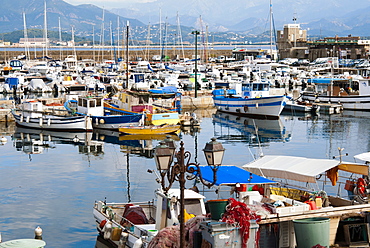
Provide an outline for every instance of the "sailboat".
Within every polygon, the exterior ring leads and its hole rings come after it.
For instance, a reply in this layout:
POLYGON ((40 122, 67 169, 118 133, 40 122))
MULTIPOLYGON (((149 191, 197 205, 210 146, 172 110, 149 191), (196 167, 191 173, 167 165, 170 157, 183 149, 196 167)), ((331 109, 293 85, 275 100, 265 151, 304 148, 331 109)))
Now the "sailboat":
MULTIPOLYGON (((244 81, 237 85, 235 90, 231 90, 217 89, 213 91, 213 98, 215 107, 220 111, 244 116, 248 116, 271 119, 277 119, 280 115, 286 103, 290 97, 283 95, 270 95, 269 91, 270 87, 270 83, 262 81, 260 78, 256 78, 250 81, 244 81)), ((270 22, 272 22, 272 5, 270 0, 270 22)), ((270 44, 272 44, 272 32, 270 32, 270 44)), ((271 52, 272 54, 272 45, 270 45, 271 52)))

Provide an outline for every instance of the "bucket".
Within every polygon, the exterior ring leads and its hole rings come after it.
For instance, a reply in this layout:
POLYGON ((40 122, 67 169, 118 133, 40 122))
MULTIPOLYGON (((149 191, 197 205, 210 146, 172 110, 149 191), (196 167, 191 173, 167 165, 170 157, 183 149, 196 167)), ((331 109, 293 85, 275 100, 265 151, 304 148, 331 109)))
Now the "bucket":
POLYGON ((154 229, 152 230, 148 230, 148 239, 149 241, 153 239, 152 238, 156 236, 158 234, 158 230, 154 229))
POLYGON ((329 248, 330 242, 329 237, 330 239, 330 219, 328 218, 314 217, 316 218, 310 218, 295 220, 293 220, 294 226, 295 235, 298 248, 311 248, 314 246, 318 245, 329 248))
POLYGON ((211 218, 214 220, 218 220, 221 218, 225 211, 225 209, 228 204, 228 199, 220 199, 216 200, 211 200, 207 201, 207 204, 209 208, 211 214, 211 218))
POLYGON ((122 230, 122 228, 117 227, 113 227, 111 236, 111 240, 115 241, 119 241, 121 236, 122 230))

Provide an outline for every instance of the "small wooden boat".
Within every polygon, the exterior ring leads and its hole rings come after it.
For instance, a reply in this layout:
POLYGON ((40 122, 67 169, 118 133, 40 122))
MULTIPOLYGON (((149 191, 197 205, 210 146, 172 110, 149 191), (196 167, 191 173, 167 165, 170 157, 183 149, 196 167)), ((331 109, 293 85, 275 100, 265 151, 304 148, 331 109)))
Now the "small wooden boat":
MULTIPOLYGON (((123 135, 120 135, 119 138, 120 141, 127 140, 162 140, 166 139, 168 134, 127 134, 123 135)), ((176 141, 179 141, 180 139, 176 134, 172 134, 171 136, 170 134, 170 138, 176 141)))
POLYGON ((92 119, 88 116, 77 116, 71 115, 66 112, 59 109, 45 109, 42 103, 37 101, 29 101, 27 102, 23 102, 18 109, 13 109, 12 114, 14 117, 17 126, 47 130, 60 131, 92 131, 92 119))
POLYGON ((136 134, 134 135, 142 134, 140 135, 149 134, 147 135, 154 134, 161 134, 174 133, 180 130, 180 125, 164 125, 162 126, 125 126, 119 127, 119 132, 126 134, 136 134))

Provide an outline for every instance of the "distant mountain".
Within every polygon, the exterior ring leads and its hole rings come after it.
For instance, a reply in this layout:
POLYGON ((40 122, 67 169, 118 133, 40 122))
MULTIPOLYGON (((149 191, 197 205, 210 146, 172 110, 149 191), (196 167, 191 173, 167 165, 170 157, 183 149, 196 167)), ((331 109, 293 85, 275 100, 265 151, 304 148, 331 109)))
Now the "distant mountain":
MULTIPOLYGON (((75 34, 84 36, 84 35, 92 33, 93 25, 96 33, 101 32, 103 13, 102 9, 93 5, 87 4, 75 6, 67 3, 61 0, 46 0, 47 14, 47 24, 48 30, 57 31, 59 30, 59 19, 60 17, 61 30, 71 32, 72 26, 74 26, 75 34)), ((17 0, 16 3, 12 0, 1 0, 0 17, 0 33, 15 31, 24 29, 23 20, 23 11, 25 12, 27 29, 35 28, 42 29, 44 28, 44 1, 40 0, 17 0)), ((105 30, 109 32, 109 24, 113 22, 116 28, 117 24, 117 15, 105 10, 104 16, 105 30)), ((141 22, 132 18, 128 18, 120 17, 121 27, 125 26, 127 20, 130 20, 130 25, 134 26, 146 26, 141 22)))
MULTIPOLYGON (((197 27, 199 18, 201 15, 203 25, 208 27, 210 31, 232 31, 263 30, 269 29, 269 18, 270 8, 269 1, 251 0, 247 1, 233 0, 226 1, 214 0, 158 0, 146 3, 127 4, 124 8, 110 10, 114 13, 130 18, 136 18, 145 23, 158 23, 161 12, 163 22, 166 16, 169 23, 175 24, 177 13, 180 17, 181 25, 197 27)), ((370 0, 351 0, 350 3, 346 0, 273 0, 272 5, 275 28, 279 30, 282 29, 284 24, 293 23, 293 17, 297 18, 297 23, 301 23, 303 27, 310 27, 309 33, 315 35, 328 33, 328 35, 334 33, 344 35, 351 31, 356 35, 364 35, 366 31, 370 36, 370 29, 368 25, 370 18, 369 12, 370 0)))
MULTIPOLYGON (((100 40, 102 27, 104 22, 104 39, 107 44, 111 37, 111 30, 117 30, 118 20, 121 28, 125 26, 127 21, 130 21, 132 36, 143 43, 150 36, 150 41, 159 43, 159 21, 166 23, 167 41, 178 39, 179 30, 177 26, 181 25, 182 41, 193 42, 195 37, 190 32, 195 29, 210 32, 213 40, 242 42, 254 40, 258 42, 264 39, 270 28, 270 0, 231 0, 227 1, 215 0, 155 0, 145 3, 135 3, 125 2, 125 8, 105 10, 94 5, 86 4, 76 6, 69 4, 62 0, 46 0, 47 12, 47 26, 49 31, 59 31, 59 20, 62 31, 70 33, 74 26, 75 35, 91 39, 94 31, 96 41, 100 40)), ((338 35, 343 36, 351 35, 356 36, 370 36, 370 0, 353 0, 349 3, 345 0, 273 0, 272 8, 273 12, 274 28, 282 31, 284 24, 293 23, 292 19, 296 17, 296 22, 301 24, 301 27, 308 30, 308 36, 321 37, 338 35)), ((6 33, 23 30, 23 16, 21 12, 25 11, 27 29, 44 29, 44 0, 38 0, 11 0, 1 0, 0 17, 0 33, 6 33)))

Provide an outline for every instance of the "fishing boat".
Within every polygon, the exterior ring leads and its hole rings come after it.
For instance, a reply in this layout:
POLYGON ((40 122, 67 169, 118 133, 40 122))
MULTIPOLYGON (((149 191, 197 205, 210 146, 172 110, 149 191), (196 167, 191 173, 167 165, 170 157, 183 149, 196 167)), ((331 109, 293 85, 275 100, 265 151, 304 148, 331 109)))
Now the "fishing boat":
POLYGON ((336 104, 341 104, 343 109, 348 110, 355 110, 370 111, 370 79, 366 78, 355 79, 353 78, 315 78, 310 80, 307 82, 312 83, 302 94, 302 99, 312 102, 329 103, 336 104))
POLYGON ((118 129, 120 133, 128 134, 141 135, 147 135, 162 134, 175 133, 179 131, 181 126, 179 125, 166 125, 156 126, 153 125, 149 126, 122 126, 118 129))
POLYGON ((88 116, 69 115, 67 111, 55 108, 48 108, 38 101, 27 101, 20 104, 18 108, 12 110, 11 112, 14 117, 17 126, 40 129, 58 131, 92 131, 92 119, 88 116))
POLYGON ((231 113, 244 116, 249 116, 270 119, 277 119, 280 115, 289 97, 285 95, 270 95, 269 92, 270 85, 268 83, 260 82, 255 81, 250 83, 244 82, 238 85, 241 87, 240 93, 235 90, 230 90, 218 89, 213 91, 213 98, 215 107, 220 111, 231 113))
POLYGON ((137 114, 145 113, 145 124, 148 125, 175 125, 180 123, 179 113, 175 111, 168 110, 164 108, 153 105, 153 98, 172 98, 176 95, 173 92, 169 94, 160 93, 144 92, 126 91, 124 92, 120 92, 114 96, 108 101, 104 101, 104 108, 114 113, 117 111, 123 111, 128 113, 137 114))
POLYGON ((118 131, 119 127, 123 126, 132 125, 138 125, 144 114, 136 113, 128 112, 121 110, 116 110, 115 114, 113 114, 109 111, 105 111, 103 102, 104 100, 102 96, 77 96, 77 100, 74 99, 66 101, 64 105, 66 109, 73 113, 77 114, 81 116, 89 116, 92 120, 92 124, 93 128, 113 130, 118 131))
MULTIPOLYGON (((156 189, 155 194, 156 200, 145 202, 117 203, 102 201, 96 201, 93 208, 93 213, 96 223, 98 231, 105 241, 110 243, 114 247, 140 247, 144 248, 149 247, 161 247, 157 242, 167 242, 173 245, 168 247, 178 247, 179 236, 176 236, 179 230, 179 213, 180 189, 170 189, 166 194, 160 189, 156 189)), ((238 246, 234 247, 241 247, 241 236, 239 232, 240 227, 232 226, 223 222, 219 222, 219 216, 217 217, 206 208, 206 204, 211 205, 210 201, 205 202, 205 196, 192 189, 184 189, 184 210, 185 228, 189 237, 195 237, 195 232, 199 231, 201 237, 196 239, 200 242, 204 239, 215 247, 226 247, 228 242, 238 242, 238 246), (218 239, 218 234, 232 235, 232 238, 224 239, 218 239)), ((235 166, 222 166, 218 175, 216 187, 227 186, 233 186, 244 183, 249 185, 262 184, 262 183, 269 184, 274 182, 259 176, 255 175, 235 166)), ((202 173, 207 181, 211 182, 213 178, 211 171, 202 166, 202 173)), ((257 229, 255 228, 248 241, 248 247, 254 247, 257 229)), ((222 206, 226 206, 227 199, 213 200, 217 205, 220 201, 222 206)), ((193 240, 189 239, 188 243, 192 244, 193 240)))

